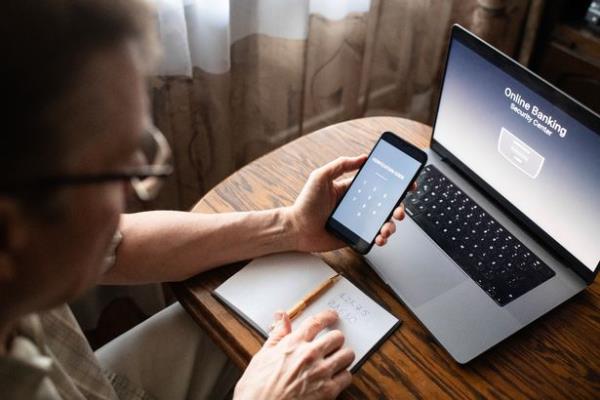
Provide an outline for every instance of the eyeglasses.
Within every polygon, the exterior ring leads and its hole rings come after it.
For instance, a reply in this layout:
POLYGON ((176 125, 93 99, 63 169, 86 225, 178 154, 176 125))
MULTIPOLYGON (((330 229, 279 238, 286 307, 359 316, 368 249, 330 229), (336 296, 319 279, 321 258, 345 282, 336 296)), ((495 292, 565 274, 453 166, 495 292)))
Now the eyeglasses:
POLYGON ((46 189, 63 186, 94 184, 121 180, 125 181, 129 180, 136 196, 142 201, 148 201, 154 199, 158 193, 164 181, 173 171, 172 166, 168 164, 171 156, 171 150, 165 137, 155 126, 149 126, 143 135, 141 148, 135 154, 135 161, 139 166, 129 168, 120 172, 110 172, 98 174, 86 174, 53 176, 43 177, 27 182, 17 182, 10 184, 0 184, 0 192, 6 192, 31 189, 46 189))

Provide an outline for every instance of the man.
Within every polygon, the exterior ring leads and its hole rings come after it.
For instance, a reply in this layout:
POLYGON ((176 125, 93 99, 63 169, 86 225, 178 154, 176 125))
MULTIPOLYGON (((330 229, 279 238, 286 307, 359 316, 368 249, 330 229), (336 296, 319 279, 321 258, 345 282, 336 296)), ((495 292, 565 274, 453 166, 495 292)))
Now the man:
MULTIPOLYGON (((223 354, 210 343, 179 306, 172 306, 93 355, 65 304, 96 283, 131 284, 181 280, 221 265, 280 251, 327 251, 344 245, 324 230, 325 220, 349 182, 335 179, 360 167, 366 156, 338 159, 314 171, 293 206, 264 211, 210 215, 163 211, 123 215, 125 199, 132 192, 147 199, 156 189, 156 178, 165 175, 165 166, 140 165, 140 141, 153 140, 158 148, 165 146, 162 138, 150 123, 144 81, 153 56, 152 12, 141 0, 9 0, 2 5, 0 82, 3 96, 0 172, 0 393, 2 398, 64 399, 93 398, 182 398, 224 396, 237 378, 223 354)), ((343 335, 335 329, 316 339, 318 332, 336 323, 337 315, 330 311, 316 315, 293 333, 286 313, 276 315, 277 324, 261 350, 256 354, 236 385, 234 398, 334 398, 349 384, 351 377, 347 369, 355 354, 343 346, 343 335)), ((375 242, 382 246, 395 229, 393 221, 385 224, 375 242)), ((405 217, 401 207, 393 212, 396 220, 405 217)))

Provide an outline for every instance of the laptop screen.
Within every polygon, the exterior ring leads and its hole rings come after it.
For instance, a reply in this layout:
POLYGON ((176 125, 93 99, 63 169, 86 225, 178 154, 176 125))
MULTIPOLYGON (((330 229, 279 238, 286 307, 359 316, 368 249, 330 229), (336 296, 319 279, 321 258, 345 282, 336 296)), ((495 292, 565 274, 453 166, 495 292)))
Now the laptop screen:
POLYGON ((502 68, 457 39, 455 34, 450 47, 434 133, 434 140, 521 213, 591 271, 595 271, 600 259, 600 135, 564 108, 565 100, 576 103, 561 94, 561 101, 556 101, 556 90, 546 91, 539 87, 549 85, 522 69, 520 73, 514 73, 515 64, 510 68, 502 68))

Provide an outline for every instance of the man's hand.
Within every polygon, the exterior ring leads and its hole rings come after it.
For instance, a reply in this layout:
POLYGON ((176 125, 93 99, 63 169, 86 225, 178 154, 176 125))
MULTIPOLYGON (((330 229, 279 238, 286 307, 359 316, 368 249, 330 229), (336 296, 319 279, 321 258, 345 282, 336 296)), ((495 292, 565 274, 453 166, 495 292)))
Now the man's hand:
POLYGON ((259 352, 256 353, 235 388, 234 399, 333 399, 351 383, 351 374, 346 370, 353 361, 355 356, 353 351, 343 347, 344 335, 338 330, 332 330, 315 339, 322 330, 335 324, 338 319, 338 314, 331 310, 327 310, 305 320, 298 329, 292 332, 290 320, 284 312, 276 316, 276 324, 269 337, 259 352))
MULTIPOLYGON (((359 168, 367 159, 366 154, 356 157, 341 157, 313 171, 310 175, 304 187, 293 205, 289 209, 290 217, 298 238, 297 250, 308 252, 319 252, 333 250, 347 246, 344 242, 335 237, 325 230, 325 223, 338 201, 350 185, 352 178, 338 179, 345 173, 351 172, 359 168)), ((395 223, 391 220, 383 225, 375 240, 375 244, 382 246, 386 244, 388 239, 396 230, 395 223)), ((393 211, 393 218, 400 221, 405 217, 404 206, 402 205, 393 211)))

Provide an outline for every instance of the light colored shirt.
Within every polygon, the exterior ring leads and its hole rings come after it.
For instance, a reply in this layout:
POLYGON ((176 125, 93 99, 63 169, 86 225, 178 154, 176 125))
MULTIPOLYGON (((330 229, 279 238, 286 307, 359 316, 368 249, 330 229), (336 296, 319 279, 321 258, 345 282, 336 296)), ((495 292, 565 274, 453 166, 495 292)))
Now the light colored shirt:
MULTIPOLYGON (((44 400, 69 400, 90 399, 107 400, 122 399, 133 400, 152 399, 142 388, 134 387, 126 378, 102 369, 90 346, 82 332, 69 307, 65 304, 53 310, 29 315, 21 319, 18 323, 6 355, 0 357, 0 397, 4 400, 21 399, 44 400)), ((116 234, 108 265, 114 264, 114 254, 122 236, 116 234)))

